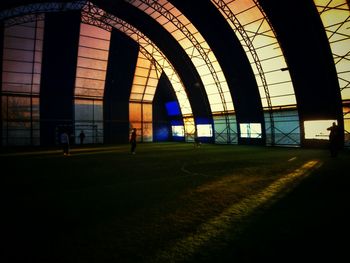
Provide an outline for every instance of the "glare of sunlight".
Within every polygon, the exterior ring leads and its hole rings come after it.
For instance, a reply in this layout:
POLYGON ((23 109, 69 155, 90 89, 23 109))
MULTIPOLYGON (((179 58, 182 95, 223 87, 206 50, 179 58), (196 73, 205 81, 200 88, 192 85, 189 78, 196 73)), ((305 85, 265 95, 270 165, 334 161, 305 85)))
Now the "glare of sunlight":
POLYGON ((305 121, 304 124, 305 135, 305 139, 317 139, 328 140, 329 138, 329 131, 326 129, 331 126, 333 122, 337 123, 337 121, 335 120, 311 120, 309 121, 305 121))
POLYGON ((157 259, 162 260, 168 260, 176 258, 179 262, 184 261, 196 253, 200 248, 204 246, 210 241, 219 237, 229 230, 232 235, 236 226, 243 223, 245 218, 252 214, 257 208, 262 206, 266 207, 269 206, 279 199, 284 196, 313 171, 321 166, 321 162, 317 160, 313 160, 307 162, 299 168, 275 181, 267 187, 255 195, 249 196, 236 203, 229 207, 216 217, 209 220, 197 228, 196 232, 176 242, 170 247, 163 249, 157 255, 157 259))

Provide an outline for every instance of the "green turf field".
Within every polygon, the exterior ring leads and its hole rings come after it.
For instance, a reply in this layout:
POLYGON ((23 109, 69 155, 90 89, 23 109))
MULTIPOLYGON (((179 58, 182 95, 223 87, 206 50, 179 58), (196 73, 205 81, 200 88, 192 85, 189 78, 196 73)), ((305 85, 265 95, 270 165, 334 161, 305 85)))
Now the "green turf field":
POLYGON ((348 232, 349 188, 349 152, 345 150, 336 158, 331 158, 326 149, 311 149, 202 144, 198 149, 189 143, 139 143, 136 155, 129 154, 130 145, 72 147, 70 156, 63 156, 60 148, 40 149, 3 150, 0 155, 3 170, 2 175, 4 202, 3 212, 7 257, 9 262, 168 262, 257 262, 276 259, 286 262, 290 259, 296 260, 303 252, 305 257, 321 256, 335 259, 339 256, 344 256, 345 243, 337 239, 348 232))

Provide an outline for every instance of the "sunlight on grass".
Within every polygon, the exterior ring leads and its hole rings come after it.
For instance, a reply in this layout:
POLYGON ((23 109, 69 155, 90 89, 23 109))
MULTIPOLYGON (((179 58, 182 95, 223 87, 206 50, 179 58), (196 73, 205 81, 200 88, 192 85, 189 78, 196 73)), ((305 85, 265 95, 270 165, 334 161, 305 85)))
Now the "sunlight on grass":
MULTIPOLYGON (((313 171, 321 166, 321 162, 316 160, 306 162, 306 163, 292 172, 278 179, 257 194, 247 197, 225 209, 221 214, 211 219, 198 227, 196 232, 178 241, 169 247, 158 252, 155 259, 158 262, 163 262, 168 259, 172 262, 182 262, 190 258, 199 251, 200 251, 211 242, 224 241, 227 235, 234 236, 234 233, 241 230, 243 224, 247 221, 249 216, 253 214, 255 210, 261 207, 268 207, 280 198, 284 196, 313 171)), ((205 185, 197 190, 199 191, 206 191, 209 186, 205 185)))

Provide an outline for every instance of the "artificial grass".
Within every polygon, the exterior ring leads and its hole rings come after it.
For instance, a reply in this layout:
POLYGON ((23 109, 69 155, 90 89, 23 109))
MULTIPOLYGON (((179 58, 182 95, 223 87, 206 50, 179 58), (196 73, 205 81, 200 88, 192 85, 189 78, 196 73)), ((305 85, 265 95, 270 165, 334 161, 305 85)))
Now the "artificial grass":
MULTIPOLYGON (((129 145, 75 147, 69 157, 63 156, 60 149, 51 149, 2 153, 0 159, 8 172, 2 176, 6 195, 5 215, 8 262, 255 262, 260 259, 284 258, 281 262, 291 258, 287 252, 294 251, 294 256, 299 255, 290 243, 302 244, 305 236, 309 242, 322 241, 322 235, 315 235, 315 241, 310 233, 304 233, 312 224, 313 232, 323 231, 333 239, 337 236, 326 228, 330 225, 314 222, 322 222, 321 213, 332 213, 327 219, 336 221, 344 216, 344 212, 349 206, 345 201, 348 196, 345 182, 350 182, 344 175, 348 170, 349 153, 345 151, 337 158, 330 158, 326 149, 275 148, 250 146, 202 144, 198 149, 187 143, 138 144, 136 156, 129 153, 129 145)), ((308 250, 303 246, 303 253, 314 250, 308 250)), ((344 232, 346 224, 342 225, 344 232)))

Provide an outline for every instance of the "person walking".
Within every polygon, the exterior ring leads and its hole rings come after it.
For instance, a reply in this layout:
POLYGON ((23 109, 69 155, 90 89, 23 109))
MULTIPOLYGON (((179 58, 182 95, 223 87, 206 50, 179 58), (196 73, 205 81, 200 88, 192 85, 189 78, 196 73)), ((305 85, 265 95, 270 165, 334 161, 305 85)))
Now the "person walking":
POLYGON ((70 150, 69 136, 68 136, 67 132, 63 132, 60 137, 60 140, 63 147, 63 152, 64 156, 69 156, 70 154, 69 150, 70 150))
POLYGON ((83 130, 82 129, 79 135, 80 141, 80 145, 84 145, 83 144, 85 138, 85 134, 83 130))
POLYGON ((338 154, 339 146, 339 142, 340 134, 339 129, 336 123, 334 122, 333 122, 331 127, 327 128, 328 131, 330 131, 329 138, 329 147, 330 153, 332 157, 336 157, 338 154))
POLYGON ((136 128, 134 128, 131 134, 130 140, 131 148, 131 153, 133 154, 137 153, 135 152, 136 148, 136 139, 137 135, 136 132, 136 128))

